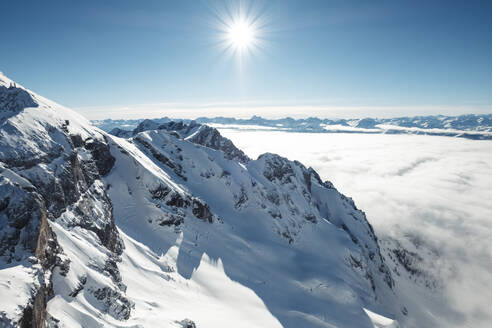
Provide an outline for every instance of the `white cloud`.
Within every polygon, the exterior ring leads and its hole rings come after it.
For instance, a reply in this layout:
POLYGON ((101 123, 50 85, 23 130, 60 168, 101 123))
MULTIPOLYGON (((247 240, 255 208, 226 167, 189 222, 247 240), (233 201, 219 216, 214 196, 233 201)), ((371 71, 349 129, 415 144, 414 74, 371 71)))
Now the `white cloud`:
POLYGON ((296 159, 316 169, 324 179, 332 181, 339 190, 354 199, 358 207, 365 211, 369 220, 380 235, 392 236, 398 239, 418 238, 423 241, 436 257, 427 259, 433 264, 430 270, 444 282, 444 295, 455 310, 464 314, 466 322, 454 323, 459 326, 487 327, 492 320, 491 300, 492 292, 492 142, 443 137, 398 135, 317 134, 301 133, 240 131, 227 129, 220 131, 232 140, 249 155, 254 157, 266 151, 278 153, 291 159, 296 159))

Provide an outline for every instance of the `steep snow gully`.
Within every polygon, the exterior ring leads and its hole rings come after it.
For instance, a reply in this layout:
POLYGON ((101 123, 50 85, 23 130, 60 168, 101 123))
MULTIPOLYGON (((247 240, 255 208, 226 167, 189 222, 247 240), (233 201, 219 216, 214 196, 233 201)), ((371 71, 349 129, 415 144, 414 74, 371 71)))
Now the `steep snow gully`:
POLYGON ((399 287, 378 245, 378 239, 364 214, 351 199, 339 193, 330 182, 323 182, 313 169, 270 153, 251 159, 213 128, 195 123, 185 124, 178 122, 154 125, 143 122, 134 132, 118 136, 108 134, 90 125, 83 117, 16 84, 0 74, 0 326, 5 327, 311 327, 420 327, 433 325, 433 318, 420 308, 418 302, 400 295, 413 286, 399 287))

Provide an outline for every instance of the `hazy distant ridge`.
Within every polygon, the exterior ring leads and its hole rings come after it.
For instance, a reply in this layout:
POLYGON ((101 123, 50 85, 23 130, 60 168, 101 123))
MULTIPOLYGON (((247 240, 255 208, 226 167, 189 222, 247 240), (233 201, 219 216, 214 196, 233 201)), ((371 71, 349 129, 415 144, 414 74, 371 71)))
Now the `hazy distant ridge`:
MULTIPOLYGON (((297 132, 332 133, 363 133, 414 134, 447 136, 481 140, 492 139, 492 114, 485 114, 479 115, 470 114, 458 116, 442 116, 444 115, 388 118, 338 119, 322 119, 313 117, 304 119, 285 118, 279 119, 268 119, 257 116, 246 119, 239 119, 227 117, 218 117, 212 118, 202 117, 195 119, 197 123, 225 126, 238 129, 259 130, 264 129, 297 132)), ((119 120, 108 119, 91 121, 94 125, 106 131, 110 131, 116 128, 130 131, 136 128, 145 119, 133 120, 119 120)), ((151 120, 156 123, 164 123, 177 120, 166 117, 151 120)), ((183 122, 188 123, 192 121, 184 118, 183 122)))

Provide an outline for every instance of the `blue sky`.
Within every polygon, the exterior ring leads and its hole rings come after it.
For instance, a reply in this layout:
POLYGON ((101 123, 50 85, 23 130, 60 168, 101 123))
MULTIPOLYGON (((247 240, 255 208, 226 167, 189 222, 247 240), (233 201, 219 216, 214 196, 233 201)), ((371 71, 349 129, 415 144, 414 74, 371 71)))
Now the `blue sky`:
POLYGON ((242 5, 258 15, 263 28, 257 34, 262 46, 239 63, 239 56, 225 52, 219 45, 218 16, 239 6, 239 1, 201 1, 193 0, 171 1, 29 1, 17 0, 0 2, 0 26, 3 32, 0 44, 0 70, 11 78, 41 94, 65 105, 77 109, 90 118, 154 116, 213 116, 217 114, 231 116, 247 116, 251 114, 266 116, 384 116, 445 113, 450 114, 492 112, 492 1, 303 1, 275 0, 262 2, 243 1, 242 5))

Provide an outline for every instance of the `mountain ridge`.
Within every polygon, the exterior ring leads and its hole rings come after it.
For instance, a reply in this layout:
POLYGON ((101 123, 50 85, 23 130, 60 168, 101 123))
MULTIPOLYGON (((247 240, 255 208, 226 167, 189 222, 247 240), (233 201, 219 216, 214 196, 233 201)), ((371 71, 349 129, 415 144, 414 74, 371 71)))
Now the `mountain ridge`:
MULTIPOLYGON (((4 300, 0 302, 0 322, 2 326, 69 327, 85 326, 148 327, 165 324, 170 327, 227 327, 233 322, 236 327, 349 327, 373 327, 381 321, 376 313, 395 319, 409 327, 423 326, 435 320, 423 315, 425 311, 409 298, 400 301, 402 291, 382 253, 374 229, 352 199, 339 193, 330 182, 323 181, 313 169, 269 152, 252 161, 214 128, 198 124, 169 123, 144 129, 124 138, 113 136, 91 125, 77 114, 11 82, 2 76, 0 95, 21 106, 1 108, 0 133, 0 276, 7 283, 0 286, 4 300), (26 93, 37 106, 26 100, 26 93)), ((395 320, 384 318, 385 326, 398 325, 395 320)))
POLYGON ((266 119, 255 115, 249 119, 240 119, 224 117, 217 117, 213 118, 201 117, 194 120, 184 119, 171 119, 167 117, 153 119, 127 120, 115 120, 109 119, 92 121, 93 124, 108 132, 115 133, 130 133, 142 122, 154 122, 155 126, 172 121, 181 121, 188 124, 194 122, 220 128, 251 130, 259 130, 293 132, 322 133, 354 133, 377 134, 411 134, 456 137, 478 140, 492 140, 492 114, 467 114, 458 116, 448 116, 440 115, 390 118, 384 119, 373 118, 351 119, 324 119, 313 117, 302 119, 294 119, 289 117, 281 119, 266 119))

